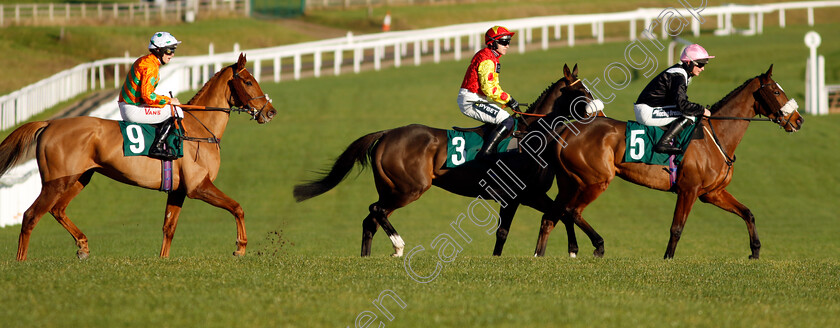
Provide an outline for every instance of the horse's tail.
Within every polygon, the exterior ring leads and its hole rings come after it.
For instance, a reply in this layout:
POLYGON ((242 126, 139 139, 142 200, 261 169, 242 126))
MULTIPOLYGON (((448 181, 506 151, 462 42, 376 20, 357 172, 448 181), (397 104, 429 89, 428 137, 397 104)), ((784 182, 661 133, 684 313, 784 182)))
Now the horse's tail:
POLYGON ((38 121, 25 124, 14 131, 4 140, 0 144, 0 176, 6 173, 9 168, 14 165, 36 138, 38 131, 48 126, 50 122, 44 121, 38 121))
POLYGON ((296 201, 300 202, 322 194, 332 189, 345 179, 347 175, 357 162, 364 167, 368 165, 373 147, 380 138, 389 131, 385 130, 366 135, 352 142, 342 154, 337 158, 330 171, 325 173, 321 179, 302 184, 296 185, 293 193, 296 201))

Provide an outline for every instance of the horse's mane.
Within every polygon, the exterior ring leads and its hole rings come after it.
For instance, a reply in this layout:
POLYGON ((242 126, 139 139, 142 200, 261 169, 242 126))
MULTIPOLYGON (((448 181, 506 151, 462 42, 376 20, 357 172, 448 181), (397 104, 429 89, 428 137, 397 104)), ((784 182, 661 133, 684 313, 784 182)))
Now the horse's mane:
POLYGON ((732 91, 719 101, 717 102, 709 108, 710 112, 713 113, 717 112, 720 108, 743 89, 751 82, 756 79, 760 77, 761 75, 754 77, 746 80, 743 84, 732 91))
MULTIPOLYGON (((205 90, 210 84, 211 83, 205 83, 194 96, 187 102, 191 104, 194 99, 203 94, 205 90)), ((232 67, 237 64, 234 63, 234 64, 227 66, 224 68, 215 73, 214 76, 209 79, 208 82, 213 80, 228 68, 232 67)))
MULTIPOLYGON (((562 78, 556 81, 551 85, 546 88, 534 102, 533 104, 541 104, 544 99, 547 95, 549 91, 554 89, 554 87, 562 81, 564 81, 568 83, 568 81, 566 81, 565 77, 562 78)), ((528 112, 529 112, 537 107, 535 106, 530 106, 528 112)))

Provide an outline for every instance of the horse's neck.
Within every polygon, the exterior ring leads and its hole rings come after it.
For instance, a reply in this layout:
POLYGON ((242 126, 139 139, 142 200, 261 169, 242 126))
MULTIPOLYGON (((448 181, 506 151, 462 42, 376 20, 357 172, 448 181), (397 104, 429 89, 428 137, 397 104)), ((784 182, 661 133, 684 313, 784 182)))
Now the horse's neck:
MULTIPOLYGON (((747 85, 737 94, 732 97, 725 103, 721 107, 712 117, 729 117, 752 118, 756 115, 754 108, 756 101, 752 95, 757 89, 757 79, 751 82, 747 85)), ((728 119, 723 119, 719 120, 711 119, 710 123, 725 152, 731 156, 733 155, 735 150, 745 134, 750 122, 746 120, 728 119)))
POLYGON ((529 125, 530 126, 534 124, 552 111, 554 102, 561 94, 557 90, 565 86, 566 86, 565 82, 559 81, 550 87, 550 90, 546 90, 529 108, 534 109, 533 111, 529 111, 528 114, 540 115, 539 116, 525 115, 523 117, 524 124, 519 129, 525 131, 529 125))
MULTIPOLYGON (((221 138, 224 132, 229 119, 229 114, 223 111, 197 110, 185 115, 185 123, 188 133, 192 134, 196 137, 214 137, 221 138)), ((203 91, 210 90, 218 90, 215 92, 205 92, 196 96, 191 100, 191 104, 209 107, 222 108, 230 108, 227 100, 230 94, 226 89, 205 88, 203 91)))

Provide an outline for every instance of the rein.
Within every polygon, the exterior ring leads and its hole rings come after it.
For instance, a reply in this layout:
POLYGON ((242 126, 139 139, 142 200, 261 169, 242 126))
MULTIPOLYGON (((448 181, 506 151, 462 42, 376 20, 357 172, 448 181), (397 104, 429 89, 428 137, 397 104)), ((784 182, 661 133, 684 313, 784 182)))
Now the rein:
MULTIPOLYGON (((724 157, 726 163, 730 168, 736 160, 735 154, 731 157, 724 152, 720 141, 712 124, 708 124, 710 133, 718 149, 724 157)), ((715 117, 702 115, 699 117, 704 117, 710 120, 714 119, 717 120, 732 120, 755 121, 768 121, 776 123, 780 121, 768 118, 742 117, 721 116, 715 117)), ((772 84, 762 84, 756 92, 761 97, 765 97, 761 90, 772 84)), ((767 103, 766 99, 759 98, 755 100, 760 104, 765 104, 767 103)), ((778 105, 778 111, 784 115, 785 114, 782 108, 787 106, 778 105)), ((785 121, 786 125, 791 123, 785 121)), ((794 101, 794 106, 796 105, 794 101)))
MULTIPOLYGON (((511 108, 510 110, 515 114, 522 115, 520 116, 540 117, 545 117, 548 115, 546 114, 538 114, 522 112, 515 110, 511 108)), ((567 87, 573 86, 581 81, 582 80, 578 79, 566 86, 567 87)), ((523 105, 527 107, 530 107, 530 105, 525 103, 520 104, 523 105)))
MULTIPOLYGON (((220 149, 221 139, 215 136, 215 134, 200 120, 190 111, 221 111, 229 114, 233 112, 238 113, 246 113, 250 116, 252 120, 256 119, 258 115, 262 115, 262 111, 271 100, 265 93, 262 96, 252 97, 247 101, 244 102, 244 108, 233 106, 229 108, 182 104, 180 105, 174 105, 182 108, 184 112, 190 114, 206 131, 212 135, 212 137, 206 138, 200 138, 185 136, 179 137, 183 140, 199 142, 216 143, 220 149), (252 100, 262 98, 266 98, 267 100, 261 109, 257 109, 249 105, 252 100)), ((234 79, 242 79, 239 74, 240 73, 245 70, 244 66, 241 70, 233 74, 234 79)), ((234 84, 233 89, 240 92, 241 86, 234 84)))

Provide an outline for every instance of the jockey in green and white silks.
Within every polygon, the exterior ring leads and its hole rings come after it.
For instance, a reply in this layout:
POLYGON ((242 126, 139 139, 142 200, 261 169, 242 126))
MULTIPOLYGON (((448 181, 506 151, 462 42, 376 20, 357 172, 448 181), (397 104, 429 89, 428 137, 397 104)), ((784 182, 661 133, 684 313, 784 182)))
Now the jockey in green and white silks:
POLYGON ((658 75, 643 89, 634 105, 636 120, 640 123, 651 126, 663 126, 673 123, 665 134, 654 147, 654 151, 669 154, 681 153, 681 150, 671 144, 672 140, 685 126, 694 121, 696 116, 701 115, 710 116, 709 111, 704 106, 688 101, 686 91, 692 77, 698 76, 703 70, 711 57, 704 48, 697 44, 693 44, 684 49, 680 58, 681 62, 670 67, 658 75))

